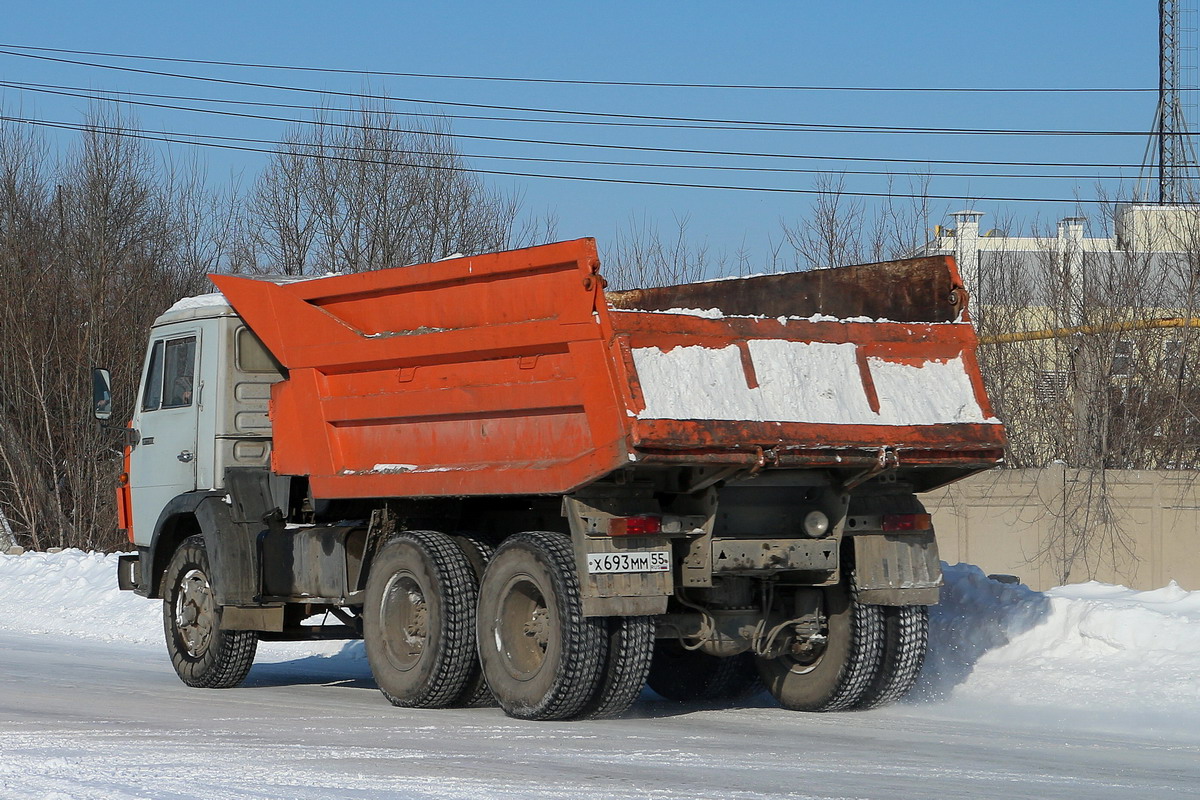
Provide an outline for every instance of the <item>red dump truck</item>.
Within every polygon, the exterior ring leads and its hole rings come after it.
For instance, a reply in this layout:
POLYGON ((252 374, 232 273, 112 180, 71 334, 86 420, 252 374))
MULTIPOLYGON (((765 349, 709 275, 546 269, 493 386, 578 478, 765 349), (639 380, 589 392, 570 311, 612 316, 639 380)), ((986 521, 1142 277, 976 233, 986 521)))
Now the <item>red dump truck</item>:
MULTIPOLYGON (((1005 441, 981 383, 963 288, 952 259, 939 257, 607 293, 592 239, 364 273, 304 280, 211 276, 221 293, 180 301, 153 325, 118 498, 121 522, 137 552, 120 558, 119 586, 162 601, 167 649, 180 678, 193 687, 233 687, 248 674, 258 641, 361 637, 378 687, 394 705, 425 708, 497 702, 511 716, 529 719, 599 718, 622 713, 646 685, 672 699, 731 697, 761 681, 785 708, 816 711, 869 708, 897 699, 913 685, 926 650, 927 606, 937 602, 941 578, 934 531, 916 494, 998 464, 1005 441)), ((96 375, 98 416, 105 417, 111 386, 103 370, 96 375)))

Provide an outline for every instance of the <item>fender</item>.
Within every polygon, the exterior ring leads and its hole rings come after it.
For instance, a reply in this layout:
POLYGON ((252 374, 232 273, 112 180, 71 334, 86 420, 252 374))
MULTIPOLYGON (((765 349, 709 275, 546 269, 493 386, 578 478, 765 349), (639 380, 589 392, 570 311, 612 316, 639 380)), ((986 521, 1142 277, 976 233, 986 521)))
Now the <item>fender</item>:
POLYGON ((268 481, 269 473, 262 469, 229 468, 226 475, 226 490, 189 492, 176 496, 164 508, 157 521, 149 550, 139 554, 142 563, 153 565, 150 570, 141 569, 141 579, 136 591, 146 597, 158 598, 162 596, 162 576, 176 547, 188 536, 198 533, 203 535, 212 573, 209 577, 218 603, 224 606, 249 606, 258 604, 261 592, 261 572, 258 543, 260 535, 274 526, 282 527, 282 514, 274 504, 268 481))
MULTIPOLYGON (((189 536, 205 531, 197 529, 188 521, 196 517, 197 507, 208 497, 222 498, 224 493, 205 490, 184 493, 172 498, 163 508, 155 524, 149 548, 139 548, 140 578, 135 589, 137 594, 151 598, 161 598, 161 586, 163 574, 172 555, 180 543, 189 536)), ((206 534, 206 546, 210 542, 206 534)))

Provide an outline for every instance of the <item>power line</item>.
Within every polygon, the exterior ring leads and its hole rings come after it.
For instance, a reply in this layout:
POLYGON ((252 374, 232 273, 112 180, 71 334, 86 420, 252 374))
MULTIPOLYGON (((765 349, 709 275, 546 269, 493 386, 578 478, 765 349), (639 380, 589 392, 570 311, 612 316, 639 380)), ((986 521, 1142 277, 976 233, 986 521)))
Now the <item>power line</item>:
MULTIPOLYGON (((791 188, 691 183, 521 172, 483 169, 453 165, 409 164, 324 154, 298 153, 299 157, 396 167, 409 166, 474 174, 597 183, 754 192, 809 195, 830 194, 824 190, 791 188)), ((85 132, 95 132, 129 138, 227 150, 275 154, 276 150, 206 142, 191 141, 139 131, 124 130, 94 125, 73 125, 6 116, 0 116, 0 121, 85 132)), ((852 197, 899 198, 922 200, 963 200, 965 196, 885 192, 838 191, 837 195, 852 197)), ((1107 204, 1108 200, 1080 198, 978 197, 969 198, 976 201, 1093 204, 1107 204)))
POLYGON ((317 67, 183 58, 31 46, 0 43, 0 48, 30 51, 200 65, 340 74, 434 79, 574 85, 635 87, 809 91, 966 93, 1139 93, 1156 92, 1156 88, 1126 87, 891 87, 696 83, 636 81, 619 81, 425 73, 317 67))
MULTIPOLYGON (((278 152, 280 147, 298 155, 311 155, 306 153, 297 153, 292 148, 345 150, 359 152, 447 157, 570 165, 750 172, 773 174, 826 174, 901 177, 938 178, 1060 179, 1104 179, 1119 180, 1125 177, 1121 175, 1086 175, 998 173, 934 173, 919 171, 857 170, 836 170, 780 167, 749 167, 729 165, 652 163, 603 160, 567 159, 527 156, 410 150, 354 144, 347 145, 323 142, 290 141, 175 131, 154 131, 153 134, 171 137, 187 137, 222 141, 272 145, 275 149, 269 152, 278 152)), ((79 130, 90 130, 93 125, 23 118, 5 118, 9 120, 79 130)), ((102 125, 98 127, 110 130, 124 130, 118 127, 102 125)), ((142 133, 151 133, 142 129, 135 129, 142 133)))
MULTIPOLYGON (((108 90, 83 87, 4 80, 0 79, 0 85, 18 89, 90 99, 116 100, 112 98, 98 98, 96 94, 110 94, 125 97, 140 97, 245 106, 311 111, 318 109, 310 104, 299 104, 164 94, 123 90, 108 90)), ((687 125, 601 120, 544 119, 534 118, 438 113, 435 117, 456 120, 513 122, 541 124, 695 130, 725 130, 763 132, 789 132, 789 128, 710 125, 691 124, 687 125)), ((1017 162, 821 156, 788 154, 777 157, 818 159, 825 160, 1003 166, 1139 168, 1138 164, 1059 162, 1017 162)), ((388 116, 427 117, 431 115, 420 112, 381 108, 369 109, 369 113, 388 116)), ((319 111, 339 113, 363 113, 363 108, 320 106, 319 111)), ((733 152, 695 150, 686 152, 729 155, 733 152)), ((171 109, 202 111, 174 106, 161 106, 171 109)), ((584 143, 569 143, 573 146, 601 146, 584 143)), ((747 153, 745 155, 758 157, 765 154, 747 153)))
MULTIPOLYGON (((720 124, 644 122, 594 119, 546 119, 530 117, 513 117, 458 114, 439 112, 436 116, 458 120, 493 121, 585 126, 696 130, 724 130, 758 132, 794 132, 793 128, 764 125, 756 127, 740 124, 720 124)), ((122 95, 232 104, 278 108, 313 110, 312 104, 297 104, 227 99, 200 98, 186 95, 169 95, 121 90, 113 93, 122 95)), ((15 81, 0 81, 1 84, 34 90, 41 88, 59 89, 86 92, 109 91, 90 88, 15 81)), ((372 113, 402 116, 429 116, 424 112, 389 109, 372 109, 372 113)), ((329 107, 321 106, 324 111, 359 113, 363 108, 329 107)))
MULTIPOLYGON (((371 130, 389 131, 485 141, 644 152, 776 159, 861 161, 875 163, 936 164, 963 166, 997 166, 1095 168, 1136 168, 1133 164, 1098 164, 1063 162, 1013 162, 978 160, 929 160, 915 159, 817 156, 804 154, 714 150, 683 148, 670 148, 493 136, 398 128, 385 128, 357 124, 350 126, 371 130)), ((0 85, 41 93, 211 115, 287 123, 297 125, 332 125, 346 127, 347 123, 335 123, 316 120, 300 120, 283 117, 124 99, 111 97, 98 97, 95 90, 85 93, 42 88, 35 84, 25 84, 0 80, 0 85)), ((202 98, 184 98, 199 102, 230 103, 275 106, 279 104, 218 100, 202 98)), ((158 96, 142 93, 120 93, 141 96, 158 96)), ((288 105, 284 107, 309 109, 312 107, 288 105)))
POLYGON ((1145 136, 1145 131, 1091 130, 988 129, 912 126, 884 126, 719 119, 715 118, 662 116, 607 112, 596 112, 521 106, 512 106, 378 95, 307 88, 143 69, 53 57, 0 49, 0 54, 24 58, 150 75, 256 88, 418 104, 590 117, 678 122, 715 123, 730 125, 770 126, 813 132, 960 135, 1057 136, 1145 136))

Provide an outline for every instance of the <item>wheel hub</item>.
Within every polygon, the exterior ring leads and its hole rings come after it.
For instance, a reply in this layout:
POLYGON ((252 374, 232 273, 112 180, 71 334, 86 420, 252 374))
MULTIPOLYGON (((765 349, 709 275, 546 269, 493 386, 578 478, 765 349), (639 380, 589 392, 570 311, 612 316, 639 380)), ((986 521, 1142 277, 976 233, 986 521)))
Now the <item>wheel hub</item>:
POLYGON ((429 611, 426 596, 421 586, 410 573, 398 573, 391 578, 382 595, 380 613, 382 624, 382 639, 389 659, 399 670, 409 670, 419 662, 425 650, 428 639, 428 623, 429 611))
POLYGON ((193 658, 200 658, 206 651, 216 628, 215 611, 215 604, 210 583, 202 570, 192 568, 181 577, 175 599, 174 618, 177 635, 187 654, 193 658))
POLYGON ((546 599, 537 585, 532 581, 522 576, 509 582, 503 591, 498 617, 495 621, 495 634, 499 653, 508 672, 517 680, 527 680, 538 673, 545 661, 554 624, 546 599))

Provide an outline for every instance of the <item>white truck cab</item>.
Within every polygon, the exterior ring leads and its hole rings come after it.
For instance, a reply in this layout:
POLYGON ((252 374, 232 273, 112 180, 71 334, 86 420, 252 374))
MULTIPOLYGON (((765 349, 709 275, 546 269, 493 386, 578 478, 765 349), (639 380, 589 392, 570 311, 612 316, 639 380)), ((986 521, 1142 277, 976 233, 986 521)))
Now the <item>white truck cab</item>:
POLYGON ((226 467, 263 467, 269 462, 271 428, 267 408, 271 385, 282 378, 279 366, 219 293, 182 300, 154 321, 144 362, 145 367, 131 424, 137 438, 130 454, 130 483, 134 545, 148 548, 159 525, 159 519, 175 498, 197 491, 223 489, 226 467))

